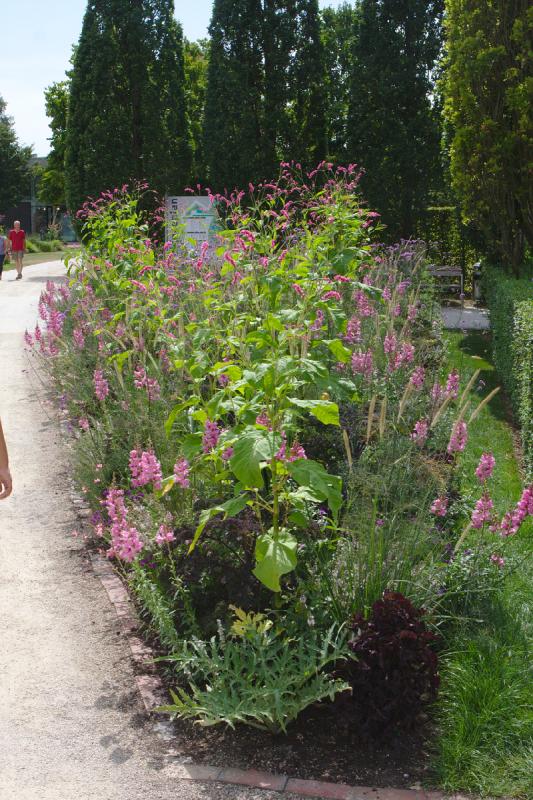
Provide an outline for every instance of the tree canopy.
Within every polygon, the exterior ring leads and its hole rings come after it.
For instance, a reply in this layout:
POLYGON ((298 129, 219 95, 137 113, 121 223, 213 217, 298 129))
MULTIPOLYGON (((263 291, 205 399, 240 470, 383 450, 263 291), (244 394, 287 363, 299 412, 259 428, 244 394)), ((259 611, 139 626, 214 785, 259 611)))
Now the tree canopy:
POLYGON ((499 262, 516 271, 523 260, 525 242, 533 247, 533 203, 531 175, 532 131, 531 27, 533 20, 531 5, 525 0, 496 0, 490 4, 490 14, 483 0, 446 0, 446 55, 443 88, 445 99, 445 115, 450 131, 449 143, 452 184, 460 203, 465 221, 474 223, 483 235, 487 251, 499 262))
POLYGON ((86 198, 112 185, 119 185, 132 179, 146 179, 153 188, 162 191, 181 191, 189 178, 191 163, 191 148, 185 102, 182 30, 175 20, 173 0, 94 0, 88 3, 78 45, 74 56, 69 101, 65 154, 67 199, 71 208, 77 208, 86 198))
POLYGON ((32 155, 32 148, 20 145, 14 127, 12 118, 8 115, 6 102, 0 96, 0 211, 4 212, 10 207, 16 205, 24 195, 28 194, 29 190, 30 176, 29 160, 32 155))

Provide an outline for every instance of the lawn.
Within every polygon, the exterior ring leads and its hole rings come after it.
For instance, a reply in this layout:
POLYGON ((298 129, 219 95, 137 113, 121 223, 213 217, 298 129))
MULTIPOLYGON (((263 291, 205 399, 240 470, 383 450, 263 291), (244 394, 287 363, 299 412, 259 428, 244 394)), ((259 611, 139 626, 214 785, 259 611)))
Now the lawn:
MULTIPOLYGON (((442 735, 438 742, 437 777, 439 785, 448 790, 464 790, 486 794, 531 797, 533 793, 533 716, 531 708, 531 615, 530 611, 532 570, 530 557, 533 527, 529 520, 515 538, 507 543, 507 563, 514 562, 511 573, 500 590, 485 601, 479 619, 461 625, 456 631, 447 655, 443 658, 440 715, 442 735)), ((518 439, 511 425, 510 405, 501 391, 482 411, 475 424, 471 426, 469 445, 463 454, 459 476, 461 494, 475 498, 481 493, 474 471, 482 452, 492 452, 496 460, 491 496, 499 513, 519 498, 522 484, 521 471, 515 448, 518 439)), ((481 391, 485 397, 499 382, 491 361, 490 334, 478 332, 447 334, 450 365, 464 374, 480 369, 481 391)))
MULTIPOLYGON (((67 250, 61 250, 43 253, 29 253, 25 254, 23 264, 25 266, 29 266, 48 262, 52 261, 63 260, 66 254, 70 254, 77 252, 74 248, 70 248, 67 250)), ((9 262, 4 264, 4 272, 14 269, 14 263, 12 260, 9 262)))

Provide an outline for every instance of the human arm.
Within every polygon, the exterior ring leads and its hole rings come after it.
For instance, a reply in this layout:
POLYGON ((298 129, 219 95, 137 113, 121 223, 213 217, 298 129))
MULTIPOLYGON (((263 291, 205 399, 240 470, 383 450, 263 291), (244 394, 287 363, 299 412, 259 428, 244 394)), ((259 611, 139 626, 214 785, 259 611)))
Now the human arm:
POLYGON ((12 480, 9 468, 9 462, 7 448, 3 432, 2 426, 0 421, 0 499, 6 498, 11 494, 12 488, 12 480))

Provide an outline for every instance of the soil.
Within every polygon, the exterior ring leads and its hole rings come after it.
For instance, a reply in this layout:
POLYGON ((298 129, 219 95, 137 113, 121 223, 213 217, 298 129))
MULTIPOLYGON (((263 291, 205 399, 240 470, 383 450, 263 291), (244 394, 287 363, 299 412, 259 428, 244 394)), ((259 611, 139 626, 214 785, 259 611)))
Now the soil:
POLYGON ((186 755, 194 757, 195 762, 239 768, 254 768, 288 775, 292 777, 378 787, 416 788, 429 781, 429 741, 431 732, 428 723, 418 733, 400 734, 388 741, 373 740, 354 730, 353 722, 335 706, 324 706, 308 708, 290 727, 287 735, 276 736, 249 727, 239 726, 234 730, 221 726, 209 728, 200 726, 188 721, 178 720, 174 723, 176 738, 174 746, 186 755))

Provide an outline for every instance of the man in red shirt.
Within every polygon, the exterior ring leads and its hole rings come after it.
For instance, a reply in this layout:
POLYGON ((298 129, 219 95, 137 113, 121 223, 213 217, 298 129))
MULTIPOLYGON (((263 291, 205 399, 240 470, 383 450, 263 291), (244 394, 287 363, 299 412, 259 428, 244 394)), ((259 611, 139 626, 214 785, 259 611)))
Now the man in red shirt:
POLYGON ((20 221, 14 221, 14 227, 9 232, 8 237, 10 244, 10 252, 14 259, 15 265, 17 272, 16 280, 22 279, 23 258, 26 248, 26 239, 24 230, 20 227, 20 221))

